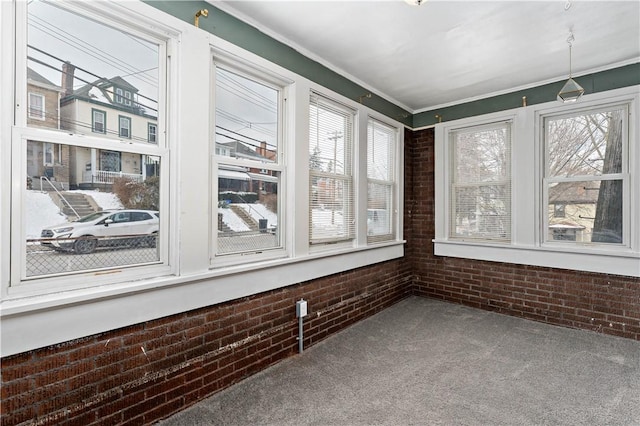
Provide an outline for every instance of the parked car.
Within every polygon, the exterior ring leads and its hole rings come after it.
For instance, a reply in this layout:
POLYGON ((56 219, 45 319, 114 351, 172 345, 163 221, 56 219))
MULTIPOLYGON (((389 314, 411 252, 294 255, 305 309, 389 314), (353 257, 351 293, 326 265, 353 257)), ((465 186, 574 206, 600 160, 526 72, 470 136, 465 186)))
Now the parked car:
POLYGON ((159 211, 145 210, 128 210, 108 210, 96 212, 83 217, 73 222, 69 222, 44 228, 41 233, 41 244, 59 251, 72 251, 79 254, 91 253, 99 247, 146 246, 155 247, 157 234, 159 229, 159 211))

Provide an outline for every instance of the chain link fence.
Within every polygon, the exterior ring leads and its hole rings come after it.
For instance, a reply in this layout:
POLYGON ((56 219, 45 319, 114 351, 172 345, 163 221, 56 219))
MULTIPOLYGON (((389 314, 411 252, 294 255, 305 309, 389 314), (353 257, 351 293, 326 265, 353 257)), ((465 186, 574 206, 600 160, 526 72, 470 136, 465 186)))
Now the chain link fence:
POLYGON ((218 231, 218 253, 225 254, 247 252, 252 252, 279 247, 279 240, 275 229, 263 229, 256 231, 250 231, 236 232, 230 231, 226 232, 218 231))
POLYGON ((51 238, 29 239, 26 243, 26 277, 34 277, 52 275, 63 273, 93 270, 153 263, 160 261, 157 241, 158 233, 142 235, 123 235, 115 237, 88 237, 57 239, 51 238))

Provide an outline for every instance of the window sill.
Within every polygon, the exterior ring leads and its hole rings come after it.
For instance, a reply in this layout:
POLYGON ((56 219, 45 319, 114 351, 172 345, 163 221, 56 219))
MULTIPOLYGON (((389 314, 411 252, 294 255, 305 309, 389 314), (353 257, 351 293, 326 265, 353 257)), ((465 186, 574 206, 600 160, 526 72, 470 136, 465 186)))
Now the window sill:
POLYGON ((519 245, 510 245, 439 240, 434 241, 434 255, 441 256, 463 258, 486 261, 504 262, 509 263, 583 271, 627 276, 640 277, 640 253, 617 247, 613 250, 591 247, 559 247, 519 245))
POLYGON ((404 255, 404 241, 395 241, 387 244, 340 251, 320 253, 298 258, 277 259, 225 268, 209 270, 184 276, 168 276, 84 289, 1 301, 0 314, 2 322, 2 357, 70 340, 236 299, 349 270, 399 258, 404 255), (27 334, 23 333, 25 329, 32 330, 27 334))

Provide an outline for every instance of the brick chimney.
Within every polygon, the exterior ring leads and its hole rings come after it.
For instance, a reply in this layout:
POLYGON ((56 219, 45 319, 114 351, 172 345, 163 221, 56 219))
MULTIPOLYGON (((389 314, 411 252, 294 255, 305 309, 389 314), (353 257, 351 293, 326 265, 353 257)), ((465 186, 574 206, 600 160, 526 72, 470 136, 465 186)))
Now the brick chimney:
POLYGON ((67 61, 62 64, 62 79, 61 83, 62 93, 62 97, 69 96, 73 94, 73 89, 74 75, 76 67, 67 61))

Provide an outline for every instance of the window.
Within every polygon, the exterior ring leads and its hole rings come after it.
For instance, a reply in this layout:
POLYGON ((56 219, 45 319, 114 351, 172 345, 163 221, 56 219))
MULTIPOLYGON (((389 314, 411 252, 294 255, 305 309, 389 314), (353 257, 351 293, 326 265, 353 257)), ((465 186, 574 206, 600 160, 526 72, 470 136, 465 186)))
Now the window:
POLYGON ((106 133, 106 112, 100 110, 92 109, 92 131, 96 133, 106 133))
POLYGON ((41 94, 33 93, 29 93, 28 110, 28 117, 31 118, 41 120, 45 120, 45 97, 41 94))
POLYGON ((545 155, 546 160, 544 183, 546 204, 548 208, 546 241, 573 241, 581 243, 622 244, 626 238, 627 231, 624 227, 627 198, 624 194, 628 187, 627 150, 627 122, 628 110, 624 105, 544 117, 545 155), (563 207, 562 216, 557 215, 557 204, 563 207))
POLYGON ((499 123, 451 131, 450 142, 452 165, 450 192, 451 207, 450 214, 449 237, 457 239, 490 240, 510 242, 511 234, 511 222, 510 147, 511 143, 509 123, 499 123))
POLYGON ((157 143, 157 125, 153 123, 148 123, 148 142, 151 143, 157 143))
POLYGON ((127 106, 131 106, 132 104, 131 100, 132 96, 131 92, 129 91, 125 91, 124 94, 125 95, 124 104, 127 106))
POLYGON ((215 153, 215 167, 217 171, 217 215, 213 229, 217 229, 215 257, 220 259, 234 255, 252 253, 260 256, 266 251, 282 248, 281 197, 281 179, 283 168, 280 162, 280 133, 282 88, 268 81, 250 76, 239 70, 215 63, 215 133, 214 137, 215 153))
POLYGON ((119 116, 119 136, 121 137, 130 139, 131 137, 131 117, 119 116))
MULTIPOLYGON (((141 126, 156 119, 160 109, 155 100, 166 85, 159 77, 166 61, 162 57, 167 41, 165 34, 151 35, 147 28, 137 28, 134 20, 114 19, 121 11, 109 16, 93 9, 114 5, 87 5, 81 8, 71 4, 34 1, 27 3, 16 2, 15 6, 28 21, 25 27, 27 38, 15 47, 27 57, 26 66, 16 74, 16 81, 25 83, 17 93, 22 100, 15 105, 16 125, 13 130, 12 149, 16 174, 48 177, 31 181, 32 189, 25 185, 10 196, 17 208, 11 219, 11 281, 9 292, 56 292, 63 288, 82 288, 116 281, 125 282, 132 277, 157 276, 169 273, 168 244, 163 239, 167 225, 145 212, 151 222, 147 228, 135 227, 129 222, 122 222, 120 227, 91 224, 81 219, 93 212, 132 206, 136 210, 154 212, 167 208, 168 190, 163 183, 162 166, 169 158, 168 147, 141 143, 121 144, 116 137, 131 139, 136 122, 141 126), (146 111, 125 116, 116 113, 112 100, 113 82, 126 78, 128 84, 136 83, 147 102, 146 111), (51 91, 59 104, 50 108, 48 119, 61 125, 49 128, 24 125, 37 110, 44 114, 44 99, 29 92, 27 85, 36 81, 42 84, 46 81, 59 83, 61 92, 51 91), (75 49, 54 35, 49 28, 64 28, 67 36, 83 42, 86 48, 75 49), (99 46, 113 61, 93 61, 92 47, 99 46), (123 68, 113 67, 116 63, 130 70, 148 70, 142 78, 136 73, 123 77, 123 68), (118 279, 110 279, 95 273, 117 270, 118 279), (56 203, 43 191, 57 191, 62 195, 56 203), (98 44, 109 39, 109 47, 98 44), (103 15, 98 22, 94 17, 103 15)), ((142 226, 144 221, 135 221, 142 226)))
POLYGON ((367 136, 367 170, 368 184, 367 207, 367 238, 369 242, 395 239, 394 231, 395 213, 394 197, 396 175, 395 170, 395 160, 397 140, 397 129, 374 119, 369 118, 367 136))
POLYGON ((309 158, 310 194, 309 231, 311 244, 324 244, 352 240, 355 236, 354 200, 352 166, 352 152, 354 140, 354 112, 345 106, 313 93, 310 98, 309 117, 309 158))
POLYGON ((43 146, 44 153, 43 160, 43 165, 46 166, 52 166, 54 163, 54 144, 48 143, 44 143, 43 146))
POLYGON ((119 104, 122 104, 123 102, 123 89, 119 88, 116 88, 115 91, 115 102, 119 104))
POLYGON ((575 104, 551 102, 436 125, 435 164, 435 228, 434 253, 438 255, 634 276, 640 276, 640 192, 632 190, 640 186, 640 151, 630 142, 637 140, 640 123, 638 87, 634 86, 585 96, 575 104))

